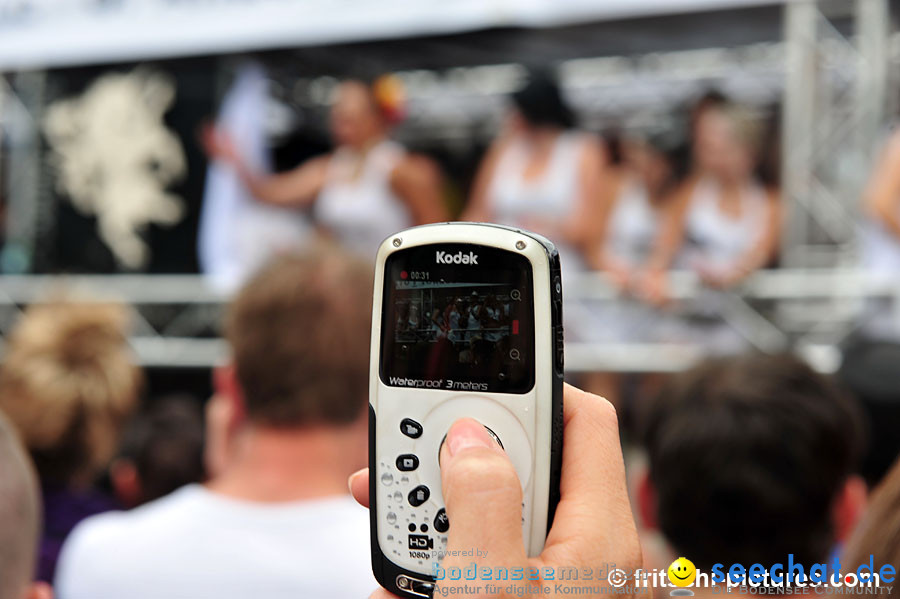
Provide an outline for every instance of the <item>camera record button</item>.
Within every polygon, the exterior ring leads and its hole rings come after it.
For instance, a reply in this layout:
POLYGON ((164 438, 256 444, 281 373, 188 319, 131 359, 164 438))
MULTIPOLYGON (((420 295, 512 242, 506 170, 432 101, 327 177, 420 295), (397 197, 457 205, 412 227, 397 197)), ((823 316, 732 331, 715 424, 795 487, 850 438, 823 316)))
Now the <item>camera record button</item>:
POLYGON ((447 516, 445 508, 441 508, 438 512, 434 519, 433 525, 435 530, 440 533, 448 532, 447 531, 449 528, 449 520, 447 516))
POLYGON ((423 431, 422 425, 412 419, 406 418, 400 422, 400 428, 402 433, 407 436, 414 439, 418 438, 422 435, 423 431))
POLYGON ((402 454, 396 460, 396 466, 400 471, 407 472, 416 470, 419 464, 419 460, 417 456, 412 454, 402 454))
POLYGON ((419 485, 410 492, 408 496, 408 501, 412 506, 417 507, 425 503, 430 498, 430 490, 424 485, 419 485))

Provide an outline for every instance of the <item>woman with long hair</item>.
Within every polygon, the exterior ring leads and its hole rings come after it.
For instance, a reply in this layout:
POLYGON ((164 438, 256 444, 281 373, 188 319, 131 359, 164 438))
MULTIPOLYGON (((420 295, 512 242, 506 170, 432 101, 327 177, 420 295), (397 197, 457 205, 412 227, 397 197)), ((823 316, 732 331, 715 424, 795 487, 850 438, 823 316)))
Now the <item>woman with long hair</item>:
POLYGON ((696 273, 704 286, 699 295, 688 303, 687 322, 681 335, 684 340, 692 341, 715 353, 727 354, 746 350, 747 342, 742 334, 721 319, 722 294, 710 290, 727 290, 735 287, 755 271, 768 265, 775 259, 780 240, 782 209, 778 187, 765 184, 757 175, 763 134, 762 123, 741 106, 725 103, 707 107, 695 119, 693 171, 681 185, 665 209, 659 238, 642 281, 642 296, 657 305, 667 302, 667 271, 672 266, 696 273))
POLYGON ((730 102, 709 107, 696 116, 693 171, 680 187, 666 213, 665 220, 656 249, 649 265, 649 295, 657 301, 665 300, 665 272, 673 263, 697 272, 703 282, 711 288, 725 289, 735 286, 756 270, 765 266, 774 259, 780 236, 782 209, 777 187, 765 185, 756 175, 762 138, 762 130, 757 121, 743 108, 730 102))

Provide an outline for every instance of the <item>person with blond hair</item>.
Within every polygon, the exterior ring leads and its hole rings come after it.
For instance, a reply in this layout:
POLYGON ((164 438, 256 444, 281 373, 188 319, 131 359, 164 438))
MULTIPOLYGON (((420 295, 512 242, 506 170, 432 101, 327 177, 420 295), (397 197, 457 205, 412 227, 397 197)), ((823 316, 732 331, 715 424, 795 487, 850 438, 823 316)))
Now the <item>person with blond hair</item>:
POLYGON ((101 475, 116 451, 121 430, 136 404, 143 378, 130 353, 126 334, 127 314, 121 306, 106 304, 50 303, 32 306, 9 337, 0 374, 0 407, 18 431, 37 469, 44 502, 44 531, 40 546, 38 580, 52 581, 59 550, 68 534, 82 518, 116 507, 110 498, 93 489, 94 480, 101 475))

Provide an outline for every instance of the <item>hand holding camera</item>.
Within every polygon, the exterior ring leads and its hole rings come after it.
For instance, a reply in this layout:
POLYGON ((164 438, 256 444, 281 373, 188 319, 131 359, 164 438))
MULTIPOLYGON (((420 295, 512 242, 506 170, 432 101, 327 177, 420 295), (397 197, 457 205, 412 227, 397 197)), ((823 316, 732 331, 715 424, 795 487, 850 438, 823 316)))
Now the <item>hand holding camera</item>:
MULTIPOLYGON (((641 566, 641 551, 628 499, 615 409, 604 399, 567 385, 564 390, 565 424, 561 488, 562 494, 553 524, 541 554, 533 559, 526 556, 521 530, 521 485, 510 459, 479 422, 462 418, 451 427, 441 453, 441 476, 450 528, 446 556, 440 566, 446 571, 456 568, 464 570, 476 562, 478 569, 550 568, 558 574, 562 569, 615 567, 629 574, 641 566), (478 548, 482 557, 470 556, 478 548)), ((472 597, 502 597, 510 584, 526 586, 533 582, 450 580, 437 580, 437 595, 443 596, 453 586, 481 587, 484 592, 488 584, 503 588, 503 592, 462 595, 472 597)), ((353 475, 349 483, 354 496, 365 507, 369 504, 369 471, 365 469, 353 475)), ((557 583, 568 586, 611 586, 606 580, 543 582, 554 590, 557 583)), ((394 597, 382 588, 372 595, 377 599, 394 597)))

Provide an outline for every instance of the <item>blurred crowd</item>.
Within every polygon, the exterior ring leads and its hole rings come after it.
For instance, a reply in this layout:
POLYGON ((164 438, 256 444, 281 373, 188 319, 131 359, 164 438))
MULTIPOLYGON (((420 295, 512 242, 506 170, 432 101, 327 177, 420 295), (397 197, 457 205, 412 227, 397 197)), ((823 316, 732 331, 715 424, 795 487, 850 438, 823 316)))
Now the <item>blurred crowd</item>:
MULTIPOLYGON (((390 92, 356 80, 340 84, 331 118, 335 150, 285 173, 269 174, 245 162, 240 145, 221 127, 206 132, 209 155, 227 164, 261 202, 304 209, 320 234, 300 252, 285 250, 248 276, 229 306, 224 327, 232 358, 214 373, 214 397, 147 397, 128 343, 127 312, 123 306, 61 301, 31 306, 7 341, 0 378, 0 599, 66 599, 216 597, 361 597, 373 590, 368 516, 347 493, 347 476, 366 464, 368 363, 373 254, 380 241, 403 227, 449 219, 439 170, 431 159, 408 152, 390 138, 390 92)), ((854 348, 836 377, 823 376, 795 357, 751 354, 714 316, 717 295, 702 297, 689 319, 667 319, 667 274, 672 267, 695 271, 710 289, 727 289, 776 260, 782 218, 774 127, 717 92, 703 95, 689 111, 690 145, 664 135, 599 138, 579 130, 553 78, 538 72, 511 99, 507 124, 483 160, 461 219, 504 223, 542 233, 559 245, 565 275, 598 268, 622 291, 623 302, 611 307, 571 301, 565 309, 569 339, 620 341, 691 337, 717 355, 686 373, 656 381, 629 409, 634 419, 622 424, 633 511, 643 542, 645 568, 663 567, 681 554, 706 571, 715 563, 779 563, 788 557, 810 565, 839 557, 843 564, 900 565, 900 403, 900 348, 887 341, 854 348)), ((900 257, 900 141, 891 141, 866 196, 875 255, 886 265, 893 251, 900 257)), ((431 316, 435 337, 465 334, 460 319, 467 308, 453 304, 431 316)), ((485 298, 478 310, 501 312, 495 298, 485 298)))
MULTIPOLYGON (((224 324, 232 358, 215 372, 214 395, 205 402, 183 396, 144 397, 141 375, 127 345, 127 322, 123 306, 71 301, 29 307, 10 339, 0 373, 0 587, 1 599, 101 598, 360 597, 372 590, 368 515, 348 496, 347 477, 365 464, 369 336, 372 276, 368 263, 334 246, 317 246, 306 252, 281 255, 252 277, 231 302, 224 324)), ((639 404, 634 424, 619 423, 625 447, 632 513, 642 537, 644 568, 664 568, 675 556, 686 555, 704 572, 717 563, 783 563, 788 557, 807 566, 837 559, 848 568, 874 560, 876 567, 900 568, 900 439, 896 434, 900 388, 896 374, 900 348, 890 344, 859 349, 835 378, 823 376, 795 356, 751 354, 714 358, 665 381, 639 404)), ((579 454, 578 472, 609 472, 610 463, 584 463, 592 454, 579 454)))

